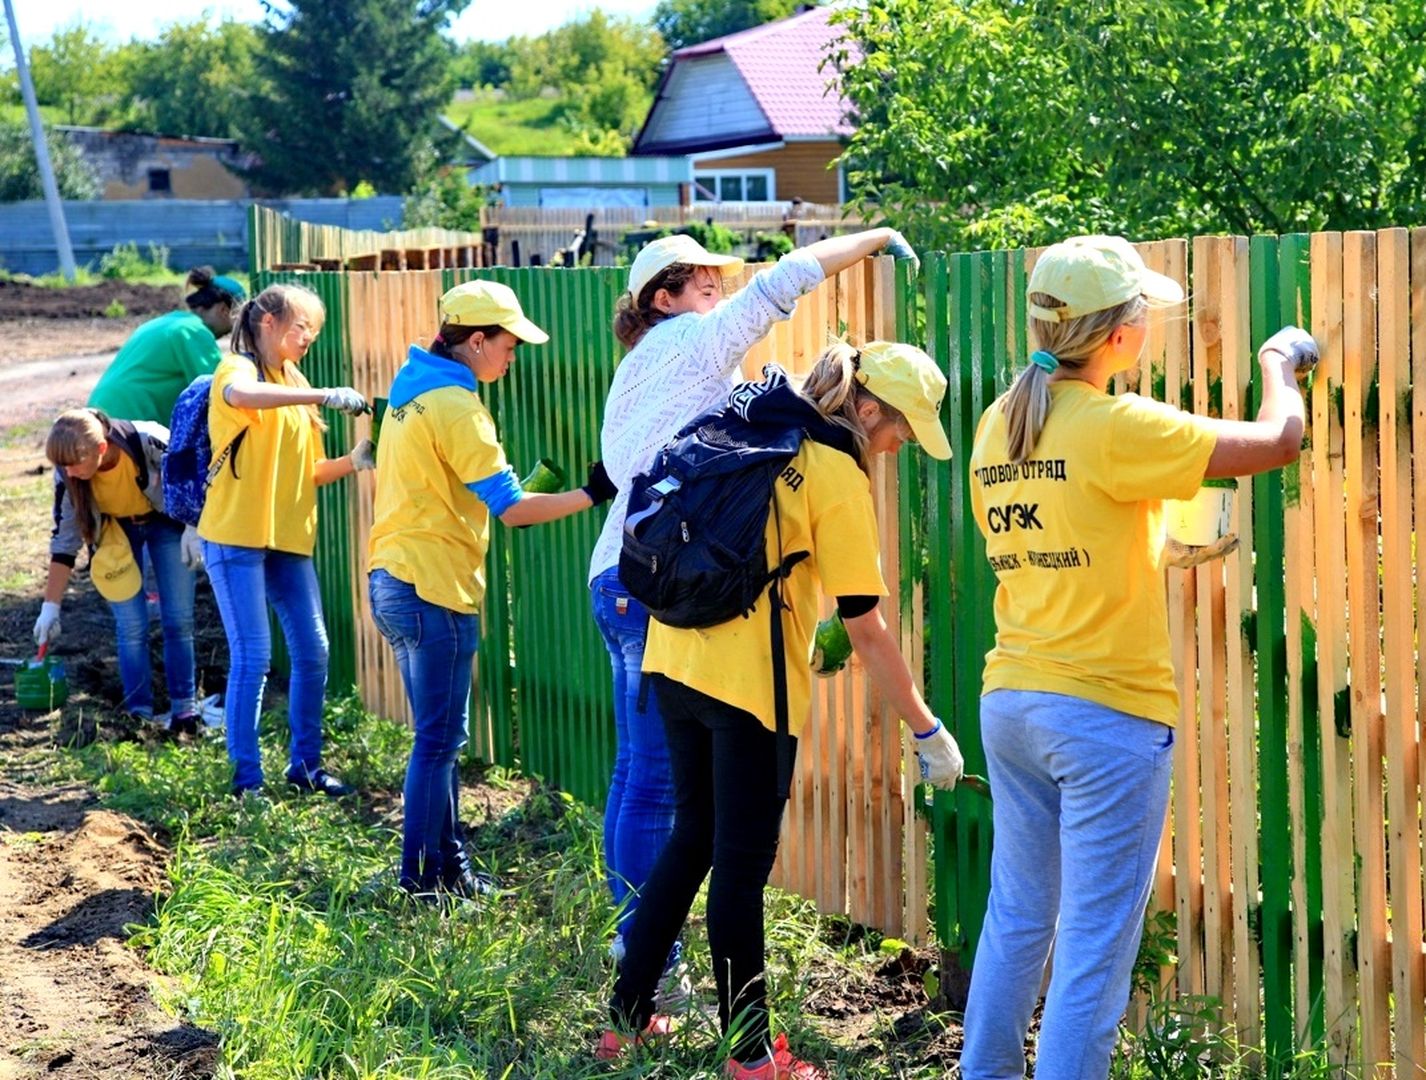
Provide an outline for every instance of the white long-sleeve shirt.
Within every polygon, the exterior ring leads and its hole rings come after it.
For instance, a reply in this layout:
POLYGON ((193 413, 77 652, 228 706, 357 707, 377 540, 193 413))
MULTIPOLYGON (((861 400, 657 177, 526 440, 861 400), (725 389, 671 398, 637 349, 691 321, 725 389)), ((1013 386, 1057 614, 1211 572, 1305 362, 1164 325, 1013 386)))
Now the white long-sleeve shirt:
POLYGON ((591 557, 589 580, 618 565, 631 479, 652 466, 656 454, 693 418, 725 401, 746 352, 766 335, 773 324, 792 315, 797 299, 825 280, 817 257, 795 250, 705 315, 688 312, 656 324, 621 362, 610 385, 601 434, 602 459, 611 479, 618 489, 591 557))

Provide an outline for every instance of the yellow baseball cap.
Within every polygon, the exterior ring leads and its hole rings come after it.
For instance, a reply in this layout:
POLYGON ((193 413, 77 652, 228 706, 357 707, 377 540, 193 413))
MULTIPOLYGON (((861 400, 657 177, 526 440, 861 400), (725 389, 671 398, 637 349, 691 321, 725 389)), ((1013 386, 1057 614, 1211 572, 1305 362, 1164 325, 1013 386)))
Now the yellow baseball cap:
POLYGON ((649 282, 661 272, 677 264, 714 267, 719 269, 724 277, 736 275, 742 270, 745 261, 734 256, 711 253, 689 235, 675 234, 651 241, 641 249, 630 268, 629 291, 636 301, 649 282))
POLYGON ((1181 302, 1184 298, 1182 287, 1174 280, 1147 268, 1138 252, 1127 240, 1116 236, 1093 235, 1075 237, 1051 246, 1041 253, 1032 271, 1027 292, 1047 294, 1063 302, 1065 306, 1049 309, 1030 302, 1027 310, 1031 317, 1051 322, 1062 322, 1119 305, 1141 295, 1152 302, 1164 304, 1181 302))
POLYGON ((499 326, 524 341, 533 344, 543 344, 549 340, 549 335, 526 317, 514 292, 508 286, 490 281, 471 281, 451 288, 441 298, 439 307, 443 324, 458 326, 499 326))
POLYGON ((141 589, 142 575, 137 565, 127 536, 116 521, 107 518, 101 530, 99 543, 90 560, 89 567, 91 578, 97 590, 108 601, 119 603, 133 598, 141 589))
POLYGON ((878 398, 904 414, 917 441, 932 458, 945 461, 951 457, 951 448, 939 418, 939 410, 947 389, 947 379, 925 352, 908 344, 875 340, 861 348, 857 381, 878 398))

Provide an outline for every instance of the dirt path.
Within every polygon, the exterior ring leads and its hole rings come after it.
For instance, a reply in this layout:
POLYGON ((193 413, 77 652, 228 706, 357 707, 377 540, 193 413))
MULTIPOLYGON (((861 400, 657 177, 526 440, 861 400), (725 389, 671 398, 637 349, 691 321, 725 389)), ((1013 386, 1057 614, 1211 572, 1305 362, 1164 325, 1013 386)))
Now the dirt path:
MULTIPOLYGON (((217 1036, 167 1016, 153 999, 161 980, 126 943, 125 925, 148 918, 168 854, 136 821, 99 808, 92 792, 79 785, 47 790, 23 782, 23 762, 44 756, 58 739, 96 735, 81 729, 110 714, 107 700, 118 690, 111 616, 80 570, 65 602, 64 633, 55 650, 70 668, 71 702, 64 724, 16 708, 9 667, 0 668, 0 757, 11 780, 0 779, 0 1080, 39 1077, 192 1078, 212 1076, 217 1056, 217 1036)), ((43 438, 48 420, 68 406, 82 405, 115 350, 142 319, 6 319, 0 313, 0 657, 24 657, 34 650, 28 634, 39 602, 49 527, 49 472, 43 461, 43 438)), ((199 657, 209 681, 217 682, 223 661, 207 646, 199 657)))
POLYGON ((103 371, 113 359, 114 352, 104 354, 13 361, 0 367, 0 431, 46 423, 65 409, 83 405, 103 371))
POLYGON ((45 1076, 196 1077, 211 1075, 216 1055, 217 1036, 167 1016, 154 1002, 148 990, 156 978, 124 944, 126 924, 148 917, 154 891, 161 883, 165 851, 133 820, 95 807, 92 793, 78 785, 44 791, 0 781, 0 938, 0 1080, 45 1076))

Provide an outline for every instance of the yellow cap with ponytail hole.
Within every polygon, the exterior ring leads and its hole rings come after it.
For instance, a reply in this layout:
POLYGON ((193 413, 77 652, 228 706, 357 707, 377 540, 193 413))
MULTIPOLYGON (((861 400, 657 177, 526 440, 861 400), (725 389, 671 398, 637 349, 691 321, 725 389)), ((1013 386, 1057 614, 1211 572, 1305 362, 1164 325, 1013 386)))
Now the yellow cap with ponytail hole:
POLYGON ((857 381, 879 399, 901 412, 906 418, 917 441, 931 458, 946 460, 951 457, 951 448, 940 420, 939 410, 947 389, 947 378, 925 352, 909 344, 874 340, 861 349, 857 381))

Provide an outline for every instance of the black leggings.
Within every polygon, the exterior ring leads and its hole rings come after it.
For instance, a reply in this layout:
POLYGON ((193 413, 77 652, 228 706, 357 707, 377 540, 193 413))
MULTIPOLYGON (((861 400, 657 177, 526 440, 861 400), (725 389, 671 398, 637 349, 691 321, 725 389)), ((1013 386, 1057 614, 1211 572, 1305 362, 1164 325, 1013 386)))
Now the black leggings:
POLYGON ((717 984, 720 1021, 725 1034, 736 1023, 732 1056, 740 1060, 761 1056, 770 1040, 764 976, 763 890, 775 860, 785 800, 777 794, 776 736, 752 715, 662 676, 648 675, 657 694, 667 736, 676 802, 674 830, 641 893, 640 905, 624 937, 625 952, 610 1007, 616 1025, 630 1031, 643 1030, 652 1015, 654 994, 667 958, 703 880, 712 871, 707 900, 708 937, 717 984))

